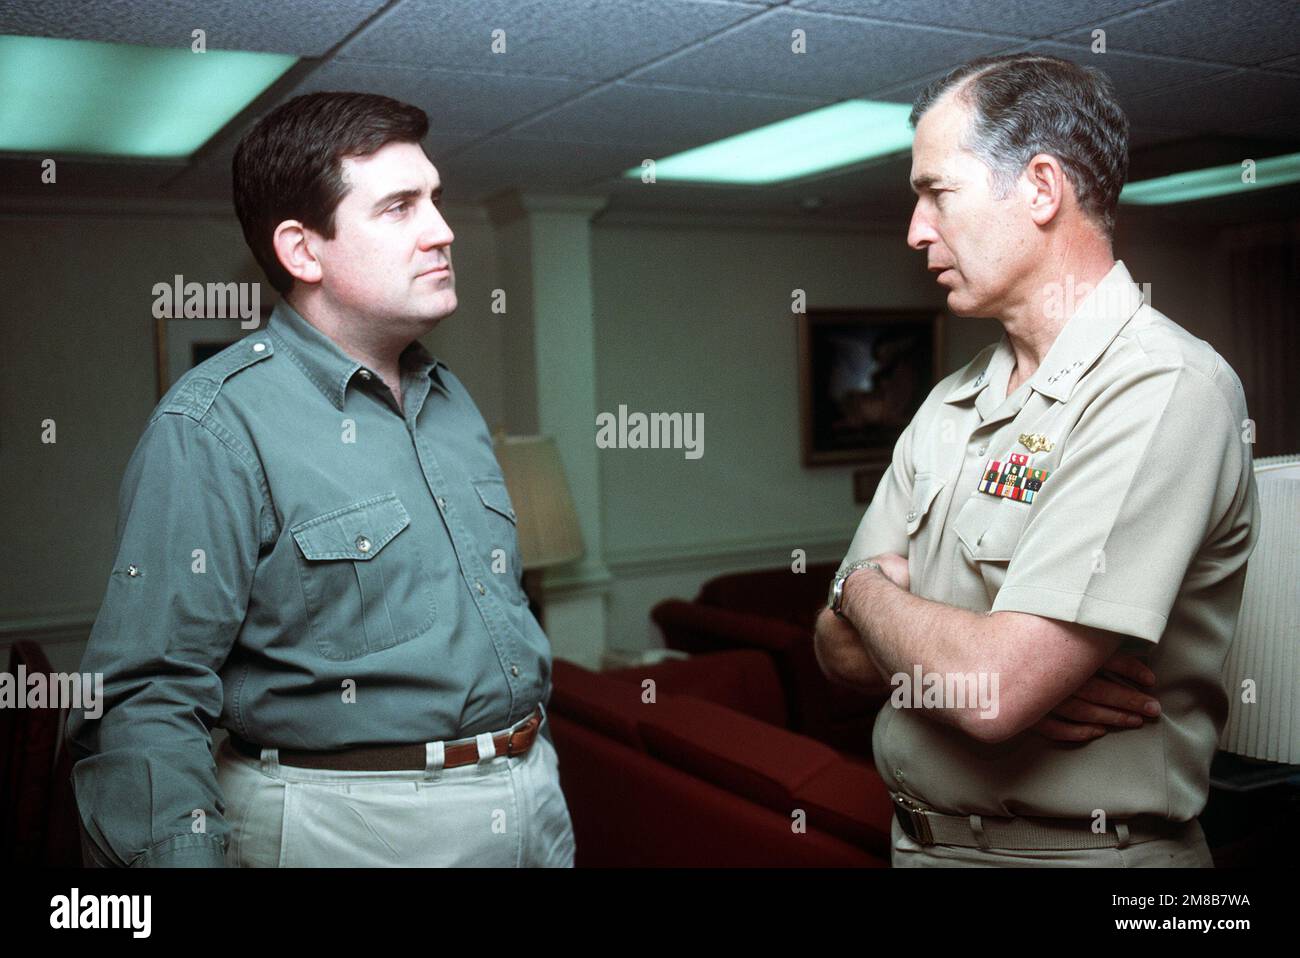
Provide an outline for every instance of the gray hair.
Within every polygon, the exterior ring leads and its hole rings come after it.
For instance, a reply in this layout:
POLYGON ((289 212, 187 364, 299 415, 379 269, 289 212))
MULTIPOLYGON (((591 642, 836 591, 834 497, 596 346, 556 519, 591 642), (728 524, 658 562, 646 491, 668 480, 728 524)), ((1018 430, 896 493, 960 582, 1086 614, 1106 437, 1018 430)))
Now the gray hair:
POLYGON ((962 146, 980 158, 990 170, 994 195, 999 199, 1005 198, 1031 158, 1041 152, 1056 157, 1073 187, 1081 209, 1101 227, 1108 238, 1113 236, 1118 198, 1128 172, 1128 119, 1117 102, 1112 84, 1102 71, 1053 56, 1020 53, 973 59, 928 85, 915 100, 909 119, 912 126, 948 91, 957 87, 956 98, 972 107, 972 118, 962 146))

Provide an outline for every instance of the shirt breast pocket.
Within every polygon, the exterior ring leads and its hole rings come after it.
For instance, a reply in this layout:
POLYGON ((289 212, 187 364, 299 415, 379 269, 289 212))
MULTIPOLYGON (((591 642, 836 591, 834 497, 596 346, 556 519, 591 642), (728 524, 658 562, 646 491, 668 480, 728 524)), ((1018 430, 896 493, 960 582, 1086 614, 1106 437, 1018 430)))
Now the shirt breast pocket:
POLYGON ((311 631, 320 654, 328 659, 347 660, 392 647, 423 633, 432 625, 436 612, 433 589, 427 580, 415 540, 407 529, 411 520, 397 495, 388 493, 347 505, 293 526, 290 530, 303 556, 299 568, 311 631))
POLYGON ((482 518, 486 529, 486 561, 495 581, 505 586, 505 595, 513 601, 522 601, 522 594, 516 583, 522 572, 522 558, 518 542, 517 517, 503 479, 493 475, 471 480, 483 508, 482 518))
POLYGON ((959 513, 953 527, 966 552, 976 561, 994 563, 1009 563, 1017 548, 1032 508, 1030 504, 1003 497, 996 497, 983 493, 977 493, 972 496, 959 513))

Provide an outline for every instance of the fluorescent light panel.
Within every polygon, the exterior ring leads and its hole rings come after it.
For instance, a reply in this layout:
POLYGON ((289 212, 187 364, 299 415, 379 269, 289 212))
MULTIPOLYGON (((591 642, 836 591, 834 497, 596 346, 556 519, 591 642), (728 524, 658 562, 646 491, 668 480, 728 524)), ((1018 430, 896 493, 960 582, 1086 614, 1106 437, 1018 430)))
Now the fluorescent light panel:
MULTIPOLYGON (((913 132, 908 123, 911 105, 857 100, 838 103, 657 160, 655 167, 655 180, 760 186, 779 183, 842 167, 850 166, 877 157, 905 152, 911 149, 913 132)), ((636 167, 623 174, 629 178, 642 178, 642 167, 636 167)))
POLYGON ((166 48, 20 36, 0 36, 0 150, 46 154, 55 153, 170 158, 189 156, 294 64, 296 57, 280 54, 219 50, 197 53, 188 48, 166 48))
POLYGON ((1127 184, 1121 192, 1119 201, 1137 205, 1167 205, 1232 194, 1237 194, 1300 182, 1300 153, 1257 160, 1255 171, 1255 183, 1242 182, 1243 167, 1240 163, 1184 172, 1127 184))

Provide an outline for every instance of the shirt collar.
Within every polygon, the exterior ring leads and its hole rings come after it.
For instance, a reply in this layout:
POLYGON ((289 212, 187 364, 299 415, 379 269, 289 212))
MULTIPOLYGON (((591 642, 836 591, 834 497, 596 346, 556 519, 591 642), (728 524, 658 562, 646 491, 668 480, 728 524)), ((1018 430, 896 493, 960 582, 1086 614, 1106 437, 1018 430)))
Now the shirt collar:
MULTIPOLYGON (((1122 260, 1117 260, 1103 279, 1085 296, 1058 335, 1029 382, 1031 388, 1057 401, 1067 400, 1077 382, 1090 368, 1142 305, 1144 296, 1132 279, 1122 260)), ((964 378, 945 395, 944 402, 959 402, 977 394, 991 383, 1006 384, 1016 360, 1005 330, 986 366, 971 379, 964 378)), ((1068 306, 1073 287, 1062 290, 1061 300, 1068 306)))
MULTIPOLYGON (((275 306, 267 325, 268 332, 291 357, 308 378, 337 409, 342 411, 347 387, 364 366, 348 355, 330 338, 310 323, 282 298, 275 306)), ((399 370, 421 376, 431 376, 435 385, 445 393, 446 387, 437 368, 446 365, 430 354, 418 340, 413 340, 403 351, 399 359, 399 370)))

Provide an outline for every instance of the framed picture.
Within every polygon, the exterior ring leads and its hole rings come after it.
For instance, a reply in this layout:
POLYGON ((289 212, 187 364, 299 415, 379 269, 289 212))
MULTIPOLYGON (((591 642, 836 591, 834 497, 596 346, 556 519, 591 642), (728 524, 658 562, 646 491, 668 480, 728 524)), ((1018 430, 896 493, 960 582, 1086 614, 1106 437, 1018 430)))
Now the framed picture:
POLYGON ((244 329, 240 319, 156 318, 155 333, 157 356, 158 398, 162 397, 183 373, 248 335, 265 327, 275 303, 261 305, 258 326, 244 329))
POLYGON ((798 342, 803 465, 808 466, 849 463, 888 464, 898 437, 941 376, 944 313, 927 310, 812 310, 799 318, 798 342))
POLYGON ((888 461, 883 461, 855 470, 853 474, 853 480, 854 500, 855 504, 870 504, 877 488, 886 471, 892 464, 888 461))

